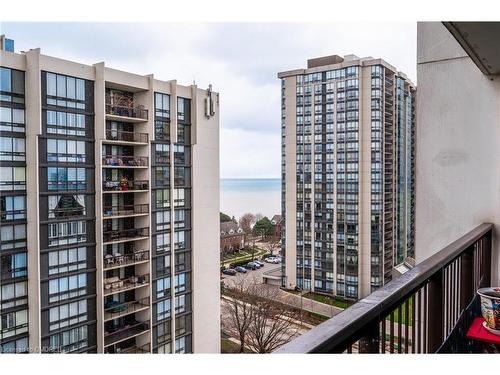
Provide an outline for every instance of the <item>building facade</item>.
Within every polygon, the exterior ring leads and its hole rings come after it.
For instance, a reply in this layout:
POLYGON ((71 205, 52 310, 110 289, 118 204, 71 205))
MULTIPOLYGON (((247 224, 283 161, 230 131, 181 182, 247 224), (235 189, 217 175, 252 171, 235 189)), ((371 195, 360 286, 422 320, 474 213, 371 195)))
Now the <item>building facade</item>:
POLYGON ((383 60, 371 58, 359 58, 353 55, 342 57, 334 55, 310 60, 307 68, 283 72, 277 75, 281 79, 282 121, 282 254, 285 258, 282 264, 282 286, 340 296, 350 299, 362 298, 393 278, 393 267, 414 256, 414 233, 415 87, 405 75, 383 60))
POLYGON ((234 252, 243 249, 245 245, 245 234, 242 228, 236 223, 232 221, 220 223, 220 248, 221 254, 225 254, 234 252))
POLYGON ((0 106, 1 167, 0 182, 1 208, 1 313, 0 352, 159 353, 219 352, 218 218, 219 214, 219 136, 218 93, 191 86, 181 86, 175 81, 159 81, 151 75, 143 76, 107 68, 104 63, 86 65, 43 55, 38 49, 15 54, 2 36, 0 106))

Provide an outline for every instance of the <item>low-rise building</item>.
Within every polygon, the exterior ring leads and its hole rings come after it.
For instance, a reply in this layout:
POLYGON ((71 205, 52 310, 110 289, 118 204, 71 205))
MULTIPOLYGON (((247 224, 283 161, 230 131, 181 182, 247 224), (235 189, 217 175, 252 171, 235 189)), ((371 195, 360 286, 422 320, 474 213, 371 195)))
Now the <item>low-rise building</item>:
POLYGON ((229 253, 240 250, 244 248, 245 240, 245 233, 241 227, 236 223, 232 221, 227 222, 220 223, 220 250, 222 254, 229 253))

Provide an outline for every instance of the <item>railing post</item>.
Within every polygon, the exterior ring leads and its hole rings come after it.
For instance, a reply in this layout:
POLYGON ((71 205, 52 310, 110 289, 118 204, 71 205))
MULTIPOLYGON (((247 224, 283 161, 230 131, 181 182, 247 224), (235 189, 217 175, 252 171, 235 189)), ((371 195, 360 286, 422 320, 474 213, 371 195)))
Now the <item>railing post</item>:
POLYGON ((365 331, 365 335, 359 340, 359 353, 379 353, 380 341, 379 322, 376 320, 368 325, 365 331))
POLYGON ((430 280, 428 284, 428 311, 427 348, 428 353, 435 353, 441 345, 443 341, 443 332, 444 316, 443 299, 444 295, 443 290, 443 268, 441 268, 430 280))
POLYGON ((473 294, 473 267, 474 269, 473 251, 471 247, 462 253, 461 260, 460 285, 460 312, 464 311, 467 307, 471 301, 473 294))
POLYGON ((492 229, 482 238, 483 244, 483 264, 482 266, 484 274, 482 280, 481 287, 491 287, 491 266, 492 244, 492 229))

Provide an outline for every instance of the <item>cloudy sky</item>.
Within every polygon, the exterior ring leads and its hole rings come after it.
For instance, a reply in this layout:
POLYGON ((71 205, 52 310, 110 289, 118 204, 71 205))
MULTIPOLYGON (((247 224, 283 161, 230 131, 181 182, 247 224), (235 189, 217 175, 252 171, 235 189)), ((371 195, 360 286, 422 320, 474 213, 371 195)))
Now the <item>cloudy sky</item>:
POLYGON ((168 24, 78 23, 1 23, 0 32, 15 40, 17 51, 41 47, 42 53, 90 64, 105 61, 107 66, 140 74, 154 74, 157 79, 177 79, 181 85, 194 82, 203 89, 210 83, 221 95, 221 178, 237 178, 280 177, 280 93, 277 72, 304 67, 308 58, 332 54, 381 57, 405 73, 416 83, 416 23, 319 23, 203 23, 168 24))

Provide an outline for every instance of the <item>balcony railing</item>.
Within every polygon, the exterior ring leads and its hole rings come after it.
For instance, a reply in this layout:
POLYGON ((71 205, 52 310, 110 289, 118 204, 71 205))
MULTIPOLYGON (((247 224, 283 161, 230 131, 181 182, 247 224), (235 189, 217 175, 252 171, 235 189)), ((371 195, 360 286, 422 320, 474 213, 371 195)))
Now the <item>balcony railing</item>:
POLYGON ((125 240, 132 240, 137 238, 148 237, 149 235, 149 227, 143 228, 137 228, 127 229, 115 230, 103 231, 103 243, 125 240))
POLYGON ((135 142, 136 143, 148 143, 148 133, 133 132, 107 129, 106 132, 106 140, 113 141, 135 142))
POLYGON ((121 192, 141 190, 149 190, 149 180, 123 180, 121 181, 107 181, 103 182, 103 191, 112 191, 121 192))
POLYGON ((120 216, 130 216, 134 215, 147 214, 149 211, 149 204, 135 204, 133 205, 127 205, 107 206, 103 206, 103 217, 110 218, 120 216))
POLYGON ((147 120, 148 118, 148 110, 141 108, 137 108, 122 106, 117 106, 109 104, 106 104, 106 114, 117 116, 133 118, 147 120))
POLYGON ((112 332, 105 332, 104 337, 105 342, 105 346, 113 345, 113 344, 124 340, 130 337, 133 337, 143 333, 149 330, 149 322, 136 322, 136 323, 116 328, 116 330, 112 332))
POLYGON ((116 268, 131 265, 145 261, 149 259, 149 250, 137 250, 132 253, 128 254, 121 254, 117 253, 113 255, 109 254, 104 256, 104 269, 116 268))
POLYGON ((111 301, 106 303, 105 307, 104 314, 105 321, 111 320, 131 314, 149 307, 149 297, 138 300, 123 302, 111 301))
POLYGON ((131 156, 111 155, 107 155, 102 158, 102 162, 103 166, 108 167, 148 167, 148 157, 142 156, 131 156))
POLYGON ((476 290, 481 287, 489 286, 491 278, 492 224, 482 224, 404 274, 337 315, 279 349, 276 353, 430 353, 455 353, 470 352, 472 345, 465 335, 475 313, 479 314, 476 290))
POLYGON ((149 281, 149 274, 145 274, 143 275, 131 276, 127 278, 121 279, 118 277, 105 278, 104 282, 104 295, 106 296, 125 291, 148 285, 149 281))

